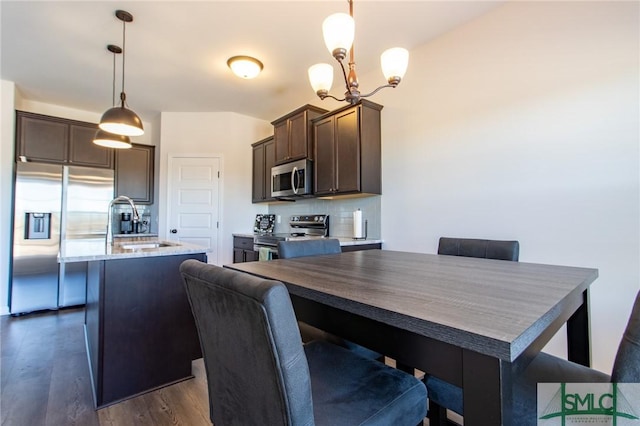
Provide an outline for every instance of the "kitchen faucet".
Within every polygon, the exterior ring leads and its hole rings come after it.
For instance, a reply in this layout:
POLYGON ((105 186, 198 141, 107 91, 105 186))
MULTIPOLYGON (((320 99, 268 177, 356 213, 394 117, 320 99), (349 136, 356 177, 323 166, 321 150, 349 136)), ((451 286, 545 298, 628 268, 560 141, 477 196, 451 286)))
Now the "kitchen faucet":
POLYGON ((133 213, 133 218, 134 230, 136 227, 136 225, 139 221, 139 215, 136 207, 132 199, 126 196, 121 195, 115 198, 109 203, 108 210, 108 217, 106 239, 106 246, 113 245, 112 220, 112 208, 115 203, 119 201, 125 201, 129 203, 132 209, 133 213))

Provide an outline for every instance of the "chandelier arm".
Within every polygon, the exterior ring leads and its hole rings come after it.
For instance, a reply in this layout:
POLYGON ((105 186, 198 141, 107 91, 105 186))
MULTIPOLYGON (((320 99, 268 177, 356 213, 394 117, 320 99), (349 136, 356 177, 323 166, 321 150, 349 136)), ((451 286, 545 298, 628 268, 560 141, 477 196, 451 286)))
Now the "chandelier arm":
POLYGON ((389 87, 394 88, 397 86, 392 84, 386 84, 388 85, 383 85, 377 88, 373 91, 367 94, 361 95, 359 96, 362 97, 368 97, 373 95, 382 89, 385 88, 389 87))
POLYGON ((324 100, 326 98, 331 98, 337 101, 341 102, 346 100, 346 97, 341 99, 338 98, 330 94, 326 93, 327 94, 317 95, 322 99, 320 100, 324 100))

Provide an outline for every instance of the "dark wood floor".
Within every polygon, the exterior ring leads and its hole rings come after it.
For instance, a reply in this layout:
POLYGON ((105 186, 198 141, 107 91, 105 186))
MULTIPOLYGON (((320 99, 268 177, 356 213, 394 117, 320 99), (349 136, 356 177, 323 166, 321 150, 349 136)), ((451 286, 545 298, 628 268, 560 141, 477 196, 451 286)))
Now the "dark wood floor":
POLYGON ((112 426, 141 425, 186 425, 191 426, 210 425, 205 375, 202 360, 195 361, 193 367, 195 378, 95 411, 93 405, 88 364, 85 349, 83 329, 84 309, 72 309, 53 312, 32 314, 20 317, 4 316, 0 318, 0 390, 0 415, 3 426, 74 426, 108 425, 112 426))

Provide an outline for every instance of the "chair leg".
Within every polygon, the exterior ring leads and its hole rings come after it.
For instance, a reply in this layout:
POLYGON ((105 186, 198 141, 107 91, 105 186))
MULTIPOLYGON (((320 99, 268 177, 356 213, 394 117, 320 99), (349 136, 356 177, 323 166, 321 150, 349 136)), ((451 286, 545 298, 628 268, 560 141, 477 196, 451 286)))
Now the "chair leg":
POLYGON ((429 426, 445 426, 449 425, 447 417, 447 409, 434 402, 431 400, 429 400, 428 414, 427 414, 429 421, 429 426))

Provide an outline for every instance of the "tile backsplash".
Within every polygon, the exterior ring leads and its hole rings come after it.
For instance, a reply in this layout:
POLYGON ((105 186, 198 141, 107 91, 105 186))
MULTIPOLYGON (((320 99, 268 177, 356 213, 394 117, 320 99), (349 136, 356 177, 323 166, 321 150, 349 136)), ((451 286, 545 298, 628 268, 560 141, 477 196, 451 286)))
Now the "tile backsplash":
POLYGON ((328 214, 330 218, 330 236, 337 237, 353 237, 353 212, 359 208, 362 212, 363 220, 367 221, 368 239, 380 239, 381 229, 381 196, 364 197, 327 200, 323 199, 303 199, 292 203, 282 204, 269 204, 269 213, 281 215, 281 223, 276 223, 275 232, 280 233, 290 233, 289 219, 292 215, 315 214, 328 214))
MULTIPOLYGON (((113 206, 112 223, 113 234, 120 234, 121 230, 120 225, 121 213, 131 213, 131 208, 129 204, 123 203, 118 203, 113 206)), ((151 227, 151 220, 150 216, 151 212, 151 206, 148 205, 136 204, 137 211, 140 217, 140 221, 143 226, 141 233, 148 233, 152 232, 151 227)))

